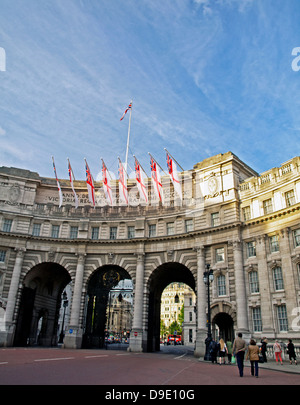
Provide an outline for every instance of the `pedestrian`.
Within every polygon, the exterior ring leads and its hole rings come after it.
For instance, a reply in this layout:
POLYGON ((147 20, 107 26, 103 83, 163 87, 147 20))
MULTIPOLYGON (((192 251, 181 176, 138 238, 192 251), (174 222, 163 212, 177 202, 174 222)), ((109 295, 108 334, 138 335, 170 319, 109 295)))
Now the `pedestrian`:
POLYGON ((261 352, 263 359, 266 364, 267 361, 267 357, 266 355, 267 351, 267 347, 268 341, 266 337, 263 337, 262 341, 261 339, 261 352))
POLYGON ((296 355, 294 345, 292 342, 292 339, 288 339, 289 341, 289 342, 287 346, 287 353, 289 356, 290 364, 292 364, 292 360, 293 358, 296 366, 297 364, 296 355))
POLYGON ((255 373, 255 377, 258 377, 258 370, 259 352, 259 348, 256 343, 254 339, 251 339, 249 344, 247 353, 246 357, 246 361, 249 358, 251 366, 251 375, 254 376, 254 371, 255 373))
POLYGON ((219 364, 221 365, 222 363, 225 364, 225 353, 227 353, 227 347, 222 337, 219 341, 218 346, 218 350, 219 364))
POLYGON ((239 331, 237 339, 236 337, 233 344, 233 352, 236 358, 236 360, 239 372, 240 377, 243 377, 244 362, 244 358, 246 347, 246 343, 244 339, 242 339, 242 332, 241 334, 239 331))
POLYGON ((232 356, 232 342, 228 340, 226 343, 227 349, 228 364, 231 364, 232 356))
POLYGON ((280 361, 281 365, 283 364, 282 360, 282 356, 281 355, 282 351, 280 343, 279 344, 278 340, 275 340, 275 342, 273 346, 273 348, 275 355, 276 362, 278 365, 278 358, 280 361))
POLYGON ((211 358, 211 362, 213 363, 217 363, 217 358, 218 346, 217 342, 213 339, 212 339, 209 345, 209 353, 211 358))

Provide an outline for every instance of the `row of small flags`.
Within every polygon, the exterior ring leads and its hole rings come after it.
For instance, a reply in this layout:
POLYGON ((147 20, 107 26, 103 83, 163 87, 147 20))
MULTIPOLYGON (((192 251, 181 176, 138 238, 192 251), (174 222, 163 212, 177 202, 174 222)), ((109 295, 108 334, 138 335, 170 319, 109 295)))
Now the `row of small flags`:
MULTIPOLYGON (((150 157, 151 177, 154 191, 157 198, 164 204, 164 196, 160 171, 161 167, 149 152, 150 157)), ((168 173, 172 182, 175 191, 182 201, 182 192, 177 169, 177 166, 174 159, 165 148, 167 163, 168 173)), ((135 178, 140 200, 143 203, 148 203, 148 195, 144 179, 142 172, 146 173, 135 156, 135 178)), ((128 199, 127 176, 124 166, 119 157, 119 177, 118 181, 119 185, 119 198, 121 203, 128 205, 129 200, 128 199)), ((108 205, 113 206, 114 204, 109 172, 102 158, 102 179, 104 192, 108 205)), ((86 181, 89 199, 90 203, 95 207, 96 202, 95 195, 95 189, 94 180, 87 162, 85 158, 86 177, 86 181)), ((68 158, 68 173, 71 186, 75 201, 75 207, 78 208, 78 198, 74 186, 75 177, 69 160, 68 158)), ((55 166, 54 158, 52 157, 54 172, 57 184, 59 195, 59 206, 60 208, 63 202, 63 197, 55 166)))

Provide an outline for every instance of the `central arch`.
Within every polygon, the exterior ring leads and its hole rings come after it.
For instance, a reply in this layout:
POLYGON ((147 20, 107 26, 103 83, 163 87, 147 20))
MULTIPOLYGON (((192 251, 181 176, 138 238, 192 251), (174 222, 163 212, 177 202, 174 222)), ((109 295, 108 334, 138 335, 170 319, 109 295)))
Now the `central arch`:
POLYGON ((195 280, 191 271, 183 264, 174 262, 168 262, 161 265, 154 270, 149 279, 149 293, 148 316, 147 352, 160 351, 160 318, 161 296, 164 289, 172 282, 181 282, 186 284, 195 291, 195 280))

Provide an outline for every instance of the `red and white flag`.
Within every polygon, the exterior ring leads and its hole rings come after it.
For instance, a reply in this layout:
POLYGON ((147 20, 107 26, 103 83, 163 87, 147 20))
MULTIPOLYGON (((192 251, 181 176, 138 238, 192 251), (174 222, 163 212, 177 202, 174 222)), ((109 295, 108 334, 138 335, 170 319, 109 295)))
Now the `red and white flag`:
POLYGON ((128 205, 128 198, 127 179, 126 174, 122 163, 120 159, 119 160, 119 196, 120 202, 125 204, 128 205))
POLYGON ((78 206, 78 198, 74 188, 74 182, 75 178, 71 166, 69 159, 68 160, 68 169, 69 177, 73 193, 75 201, 75 208, 79 207, 78 206))
POLYGON ((59 181, 57 175, 54 159, 54 158, 52 155, 53 166, 56 179, 59 195, 59 209, 62 206, 63 198, 61 189, 59 181))
POLYGON ((112 192, 109 175, 107 168, 103 160, 102 161, 102 178, 105 196, 107 201, 110 206, 113 206, 113 201, 112 192))
POLYGON ((151 172, 152 182, 154 189, 154 191, 158 199, 163 203, 164 203, 164 198, 162 185, 160 173, 159 169, 156 162, 153 158, 152 155, 150 161, 151 168, 151 172))
POLYGON ((88 165, 86 160, 85 158, 86 170, 86 180, 88 192, 89 200, 93 205, 95 208, 95 192, 94 181, 88 165))
POLYGON ((131 101, 127 108, 126 107, 125 111, 120 119, 120 121, 123 120, 123 119, 128 111, 132 109, 132 101, 131 101))
POLYGON ((139 162, 135 156, 135 169, 137 186, 139 193, 140 201, 143 202, 148 203, 148 195, 146 187, 144 181, 142 173, 142 169, 139 162))
POLYGON ((178 174, 177 170, 177 166, 174 161, 173 159, 168 152, 166 152, 167 154, 166 158, 167 160, 168 171, 172 182, 174 187, 174 189, 182 201, 182 192, 181 183, 180 183, 178 174))

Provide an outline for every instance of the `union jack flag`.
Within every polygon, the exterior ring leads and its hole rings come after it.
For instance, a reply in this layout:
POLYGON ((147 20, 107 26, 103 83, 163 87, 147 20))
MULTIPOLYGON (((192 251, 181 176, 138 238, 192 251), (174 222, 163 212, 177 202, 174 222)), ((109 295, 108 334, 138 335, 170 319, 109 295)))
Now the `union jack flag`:
POLYGON ((123 119, 128 111, 132 109, 132 102, 130 102, 130 104, 128 106, 120 119, 120 121, 123 120, 123 119))

